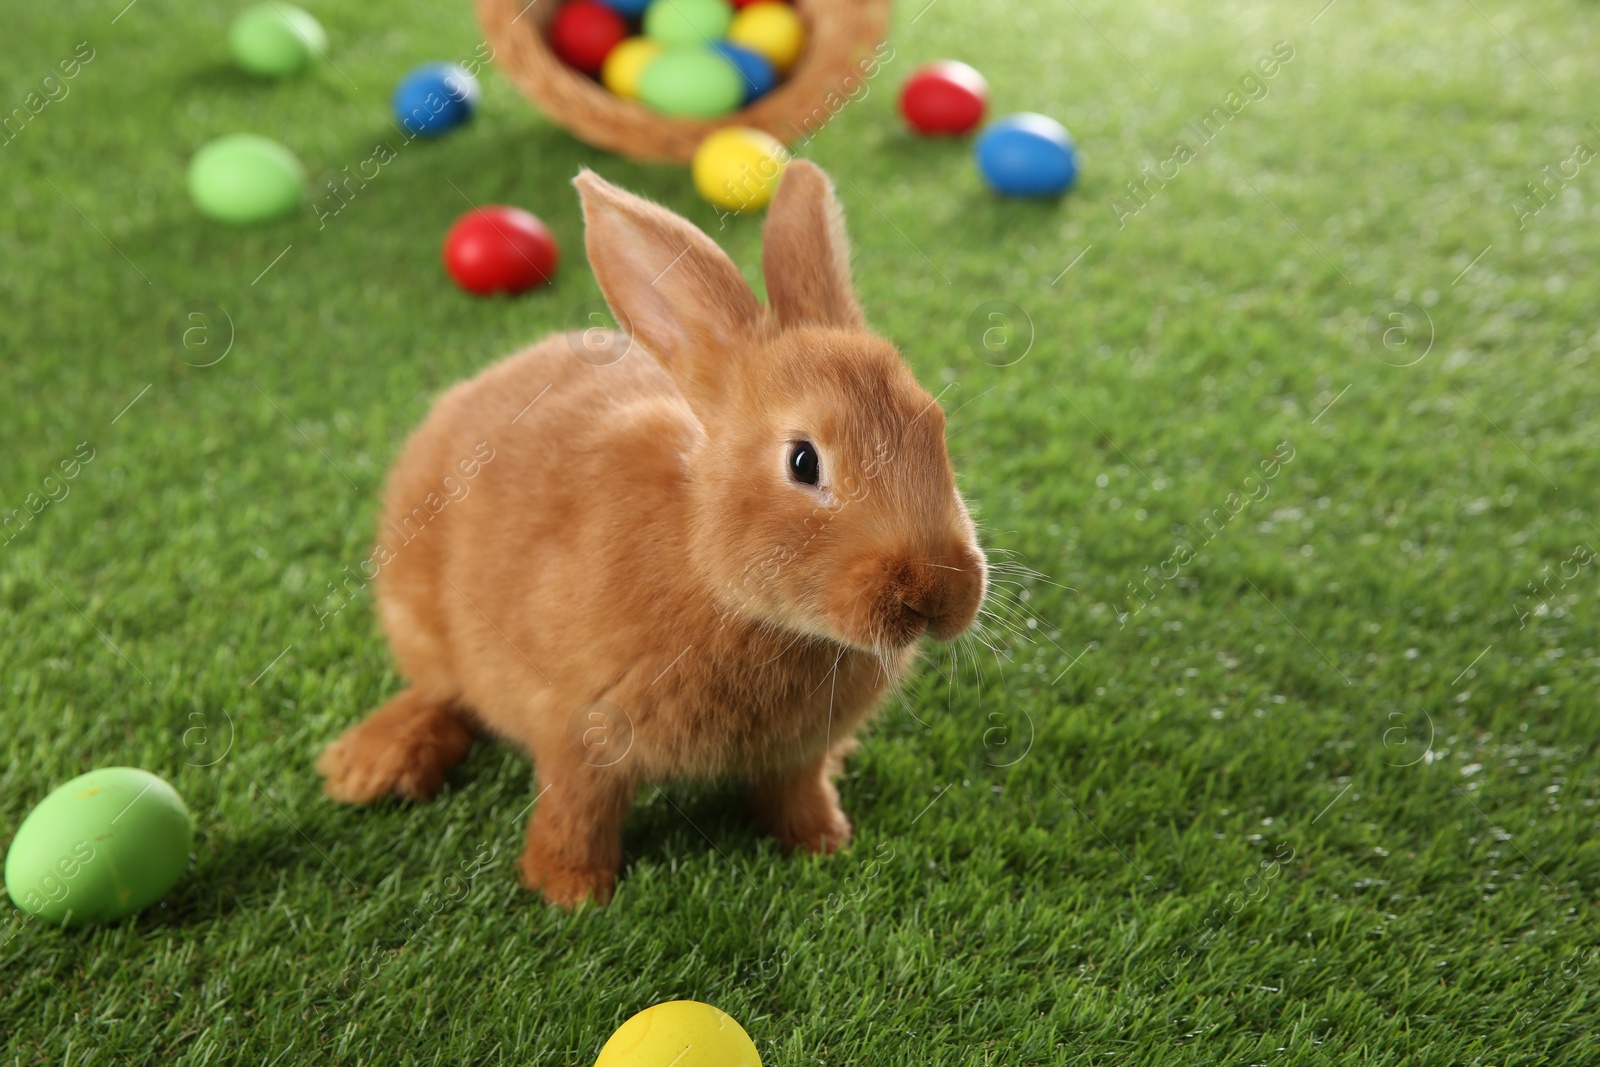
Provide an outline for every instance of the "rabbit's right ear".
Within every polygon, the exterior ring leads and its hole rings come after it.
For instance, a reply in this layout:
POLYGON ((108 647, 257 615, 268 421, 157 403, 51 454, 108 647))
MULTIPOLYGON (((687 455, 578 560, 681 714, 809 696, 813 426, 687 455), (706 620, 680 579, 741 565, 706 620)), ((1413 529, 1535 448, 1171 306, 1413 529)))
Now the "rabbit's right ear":
POLYGON ((778 325, 785 328, 806 323, 850 329, 865 329, 865 319, 855 295, 850 273, 850 249, 840 204, 828 177, 818 166, 806 160, 792 160, 787 164, 770 205, 764 229, 763 268, 769 302, 778 325))
POLYGON ((732 369, 722 363, 760 330, 763 310, 748 284, 727 255, 704 233, 681 216, 621 189, 584 168, 573 181, 580 193, 585 218, 587 255, 601 290, 622 329, 659 359, 691 401, 716 399, 732 369))

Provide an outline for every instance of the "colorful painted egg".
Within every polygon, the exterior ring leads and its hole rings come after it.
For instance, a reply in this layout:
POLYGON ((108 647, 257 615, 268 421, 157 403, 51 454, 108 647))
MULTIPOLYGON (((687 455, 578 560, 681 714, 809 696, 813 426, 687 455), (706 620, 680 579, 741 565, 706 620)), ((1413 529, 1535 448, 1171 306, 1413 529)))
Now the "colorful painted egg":
POLYGON ((239 66, 250 73, 266 77, 283 77, 305 69, 326 50, 327 38, 324 29, 310 13, 292 5, 269 2, 248 8, 235 19, 229 30, 229 48, 239 66))
POLYGON ((762 0, 744 7, 738 11, 729 27, 727 37, 734 43, 748 47, 766 56, 780 72, 787 72, 797 60, 804 47, 805 31, 803 23, 793 7, 773 0, 762 0))
POLYGON ((447 235, 443 248, 443 257, 447 270, 463 289, 481 296, 501 292, 515 294, 548 282, 554 275, 559 259, 559 249, 554 237, 544 223, 531 213, 515 207, 491 206, 472 210, 459 218, 447 235))
POLYGON ((973 147, 979 172, 996 192, 1013 196, 1048 196, 1062 194, 1075 182, 1078 168, 1076 149, 1066 129, 1053 119, 1034 113, 1018 113, 1000 119, 984 129, 973 147))
POLYGON ((972 67, 959 61, 943 60, 923 66, 914 72, 902 88, 899 104, 902 115, 915 132, 927 135, 957 135, 967 133, 981 122, 987 106, 988 88, 985 79, 972 67))
POLYGON ((639 82, 639 99, 662 114, 676 117, 711 118, 727 114, 737 108, 744 98, 744 82, 737 68, 726 58, 707 46, 669 49, 645 68, 639 82))
POLYGON ((7 893, 20 908, 52 924, 74 929, 94 922, 115 922, 158 901, 180 880, 188 867, 193 821, 181 798, 166 781, 141 769, 114 767, 95 770, 68 781, 47 795, 25 818, 11 842, 4 865, 7 893))
POLYGON ((712 205, 736 212, 761 209, 769 202, 789 157, 787 149, 775 138, 761 130, 739 127, 725 127, 709 134, 698 147, 693 158, 691 172, 697 191, 712 205))
POLYGON ((644 13, 643 28, 645 34, 667 46, 709 46, 727 33, 733 14, 731 6, 724 0, 655 0, 644 13))
POLYGON ((737 68, 743 83, 744 96, 743 103, 748 104, 772 91, 778 85, 778 75, 775 67, 764 55, 749 48, 724 40, 713 43, 713 49, 726 58, 737 68))
POLYGON ((732 1017, 710 1005, 692 1001, 673 1001, 656 1005, 631 1017, 609 1038, 595 1062, 595 1067, 762 1067, 759 1054, 751 1038, 732 1017))
POLYGON ((601 81, 614 94, 625 99, 637 99, 639 81, 644 70, 663 50, 659 42, 643 36, 636 36, 625 39, 607 55, 601 70, 601 81))
POLYGON ((408 130, 415 134, 434 136, 444 133, 470 120, 475 112, 482 92, 476 78, 459 65, 451 63, 432 63, 415 68, 400 81, 392 98, 392 106, 397 120, 408 130))
POLYGON ((305 173, 299 161, 287 148, 267 138, 251 134, 235 134, 212 141, 197 152, 190 165, 187 177, 188 190, 197 207, 209 217, 231 223, 255 223, 292 213, 303 202, 305 173))

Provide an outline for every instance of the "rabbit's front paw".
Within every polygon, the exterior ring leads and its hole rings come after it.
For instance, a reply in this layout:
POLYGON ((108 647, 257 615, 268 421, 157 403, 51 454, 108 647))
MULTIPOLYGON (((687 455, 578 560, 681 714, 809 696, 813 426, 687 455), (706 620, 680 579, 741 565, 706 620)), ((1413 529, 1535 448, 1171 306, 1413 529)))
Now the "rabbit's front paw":
POLYGON ((772 825, 770 831, 773 837, 789 850, 802 850, 819 854, 830 854, 847 846, 852 838, 852 826, 849 819, 834 802, 828 807, 794 813, 772 825))
POLYGON ((591 866, 575 866, 561 863, 549 857, 538 856, 530 850, 524 852, 519 862, 520 878, 525 887, 533 891, 540 892, 548 903, 571 909, 590 898, 601 905, 609 902, 613 894, 617 873, 615 868, 591 866))
POLYGON ((793 772, 759 779, 752 782, 750 796, 756 819, 762 829, 790 851, 800 850, 828 855, 847 846, 853 837, 851 823, 840 806, 837 792, 829 777, 830 764, 824 760, 793 772))
POLYGON ((445 705, 423 699, 413 690, 407 690, 325 748, 316 763, 316 769, 324 778, 324 792, 332 799, 347 803, 368 804, 390 793, 410 799, 427 800, 443 785, 447 769, 464 758, 473 741, 472 730, 445 705))

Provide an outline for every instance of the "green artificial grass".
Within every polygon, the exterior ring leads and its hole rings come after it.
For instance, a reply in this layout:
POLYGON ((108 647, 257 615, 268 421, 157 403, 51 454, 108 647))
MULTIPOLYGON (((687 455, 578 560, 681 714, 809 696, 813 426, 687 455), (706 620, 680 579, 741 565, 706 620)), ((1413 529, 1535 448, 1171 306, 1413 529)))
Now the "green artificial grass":
POLYGON ((491 65, 479 120, 445 140, 405 144, 387 119, 391 86, 419 61, 472 59, 480 42, 469 3, 307 4, 328 28, 333 65, 275 85, 231 68, 224 39, 235 5, 70 0, 7 12, 0 103, 8 114, 84 41, 94 57, 1 146, 0 509, 60 497, 0 536, 0 844, 52 786, 97 765, 139 765, 171 780, 197 819, 193 871, 162 904, 124 923, 67 934, 5 914, 0 931, 0 1044, 12 1064, 587 1064, 622 1019, 662 999, 705 999, 739 1019, 770 1064, 1591 1064, 1600 999, 1597 709, 1600 408, 1596 288, 1600 10, 1579 0, 1275 3, 917 0, 896 7, 891 56, 865 94, 799 150, 834 173, 849 218, 863 305, 945 403, 959 476, 1003 577, 984 638, 934 650, 870 733, 841 787, 858 838, 831 860, 786 857, 752 832, 733 786, 648 788, 626 828, 626 869, 613 905, 570 914, 543 907, 514 878, 531 781, 522 756, 481 745, 432 805, 340 808, 320 796, 315 752, 399 685, 365 595, 336 612, 343 573, 367 555, 378 491, 402 440, 445 386, 599 307, 570 178, 584 164, 704 224, 755 279, 760 219, 718 220, 679 167, 635 165, 579 144, 536 114, 491 65), (950 55, 987 73, 995 113, 1033 109, 1064 121, 1083 153, 1080 186, 1060 202, 1001 201, 983 190, 964 142, 913 139, 897 121, 895 89, 916 63, 950 55), (323 210, 249 230, 208 223, 187 202, 183 168, 202 143, 241 130, 281 139, 313 172, 323 210), (468 203, 514 202, 548 221, 566 256, 554 287, 511 301, 468 298, 442 276, 439 241, 468 203), (327 188, 383 145, 395 156, 333 208, 327 188), (85 448, 74 478, 45 482, 85 448))

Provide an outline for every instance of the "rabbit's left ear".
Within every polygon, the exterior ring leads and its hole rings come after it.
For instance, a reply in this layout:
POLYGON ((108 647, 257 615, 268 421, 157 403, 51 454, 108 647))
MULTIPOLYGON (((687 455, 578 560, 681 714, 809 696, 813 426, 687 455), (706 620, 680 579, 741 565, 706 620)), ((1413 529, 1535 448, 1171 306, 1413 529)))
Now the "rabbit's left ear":
POLYGON ((795 159, 787 164, 769 209, 764 231, 763 270, 772 316, 781 328, 805 324, 864 330, 866 321, 854 293, 849 267, 850 251, 841 208, 827 175, 812 162, 795 159))

